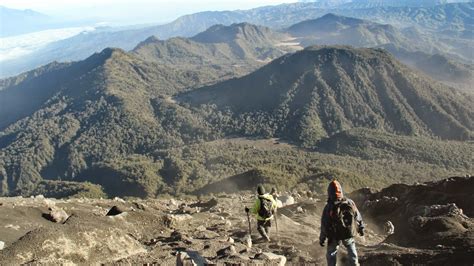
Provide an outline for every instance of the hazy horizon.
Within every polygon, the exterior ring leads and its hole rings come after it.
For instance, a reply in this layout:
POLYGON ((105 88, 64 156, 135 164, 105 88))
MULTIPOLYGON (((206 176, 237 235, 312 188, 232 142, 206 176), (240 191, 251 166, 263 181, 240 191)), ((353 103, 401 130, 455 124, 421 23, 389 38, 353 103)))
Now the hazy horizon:
POLYGON ((27 0, 0 0, 0 5, 8 8, 22 10, 32 10, 50 16, 54 18, 72 21, 77 20, 91 20, 113 26, 120 26, 141 24, 162 23, 169 22, 183 15, 204 11, 217 11, 230 10, 249 9, 264 6, 298 2, 294 0, 266 0, 218 1, 214 0, 208 1, 192 1, 188 0, 166 1, 136 0, 131 5, 129 1, 121 0, 116 1, 108 0, 102 1, 98 4, 91 0, 79 1, 73 0, 66 3, 58 0, 39 1, 27 0))

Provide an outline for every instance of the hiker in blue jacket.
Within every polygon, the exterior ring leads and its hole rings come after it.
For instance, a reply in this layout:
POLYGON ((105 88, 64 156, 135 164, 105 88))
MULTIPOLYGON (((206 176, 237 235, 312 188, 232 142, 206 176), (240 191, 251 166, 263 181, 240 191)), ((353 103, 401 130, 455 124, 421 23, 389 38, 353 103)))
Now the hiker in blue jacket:
POLYGON ((321 247, 325 245, 325 240, 328 239, 328 243, 326 257, 328 266, 336 265, 338 248, 341 243, 346 247, 348 252, 350 265, 359 265, 354 237, 357 232, 362 236, 364 235, 364 225, 361 215, 353 201, 344 197, 342 187, 337 180, 333 180, 328 187, 328 201, 323 211, 321 220, 320 243, 321 247))

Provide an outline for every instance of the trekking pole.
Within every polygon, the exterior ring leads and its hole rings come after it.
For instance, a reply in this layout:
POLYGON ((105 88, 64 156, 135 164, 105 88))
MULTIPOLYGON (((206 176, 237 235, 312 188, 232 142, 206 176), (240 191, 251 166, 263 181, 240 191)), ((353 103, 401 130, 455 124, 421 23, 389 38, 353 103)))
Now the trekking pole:
POLYGON ((277 209, 275 209, 275 213, 274 216, 276 231, 278 242, 280 241, 279 234, 278 224, 277 219, 277 209))
POLYGON ((247 213, 248 222, 249 230, 249 234, 251 237, 251 227, 250 216, 248 212, 247 213))
POLYGON ((247 247, 250 248, 252 247, 251 229, 251 225, 249 212, 247 212, 247 216, 249 229, 249 234, 247 238, 247 247))

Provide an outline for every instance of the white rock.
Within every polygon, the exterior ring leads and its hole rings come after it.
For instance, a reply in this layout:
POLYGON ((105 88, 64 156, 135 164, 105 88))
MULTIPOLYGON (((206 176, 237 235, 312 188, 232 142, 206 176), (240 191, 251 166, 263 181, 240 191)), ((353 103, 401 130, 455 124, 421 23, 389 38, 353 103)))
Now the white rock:
POLYGON ((304 209, 300 206, 298 206, 296 210, 298 213, 303 213, 304 211, 304 209))
POLYGON ((4 249, 5 243, 2 241, 0 241, 0 250, 3 250, 4 249))
POLYGON ((294 197, 293 197, 289 195, 284 195, 279 197, 279 200, 281 200, 283 208, 285 206, 286 206, 290 205, 295 204, 295 200, 294 197))
POLYGON ((227 241, 228 242, 232 244, 235 242, 233 238, 231 237, 229 237, 227 241))
POLYGON ((277 255, 273 253, 268 252, 264 252, 260 254, 259 257, 262 258, 270 260, 278 260, 278 265, 283 266, 285 265, 287 260, 285 256, 279 255, 277 255))
POLYGON ((35 196, 35 199, 42 199, 46 198, 42 195, 39 195, 35 196))
POLYGON ((62 223, 66 221, 67 220, 69 216, 63 209, 57 208, 53 207, 55 208, 50 208, 50 212, 49 214, 51 221, 58 223, 62 223))
POLYGON ((120 202, 125 203, 125 200, 124 200, 119 197, 116 197, 112 200, 120 202))

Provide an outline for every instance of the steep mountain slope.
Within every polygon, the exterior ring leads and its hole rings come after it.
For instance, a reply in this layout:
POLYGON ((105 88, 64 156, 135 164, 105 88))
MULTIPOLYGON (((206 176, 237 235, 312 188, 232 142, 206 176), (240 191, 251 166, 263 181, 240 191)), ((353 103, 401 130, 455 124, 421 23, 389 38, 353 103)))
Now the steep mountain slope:
MULTIPOLYGON (((155 116, 155 104, 150 100, 159 97, 164 97, 188 87, 196 86, 200 80, 205 79, 209 74, 196 71, 175 69, 142 60, 117 49, 107 49, 80 62, 28 78, 18 84, 0 91, 2 126, 0 134, 0 194, 12 193, 16 190, 22 193, 30 193, 43 178, 78 181, 89 180, 90 176, 79 176, 83 171, 92 167, 94 163, 110 160, 108 165, 114 163, 114 159, 129 156, 130 163, 140 161, 144 163, 151 160, 145 157, 133 157, 135 153, 144 154, 147 150, 170 146, 183 141, 178 137, 164 134, 163 130, 155 116), (24 95, 40 95, 41 98, 30 99, 24 95), (9 108, 16 108, 19 112, 12 112, 9 108)), ((144 191, 140 184, 129 181, 127 175, 118 180, 110 171, 102 174, 101 179, 94 179, 95 183, 102 184, 107 192, 118 187, 128 188, 128 193, 135 195, 153 194, 162 179, 156 175, 143 177, 143 182, 155 182, 152 191, 144 191)), ((121 162, 126 167, 132 167, 124 163, 125 159, 121 162)))
POLYGON ((214 26, 190 39, 180 38, 172 38, 168 40, 161 41, 154 37, 151 37, 141 43, 134 49, 133 53, 143 59, 176 66, 185 67, 197 66, 202 67, 226 68, 231 67, 230 71, 243 72, 238 68, 252 69, 280 56, 287 52, 294 51, 294 48, 287 46, 276 46, 285 40, 286 35, 274 32, 268 28, 243 23, 241 24, 233 24, 229 26, 218 25, 214 26))
MULTIPOLYGON (((471 140, 474 127, 474 118, 472 97, 461 94, 452 89, 420 75, 396 61, 390 54, 381 50, 367 49, 356 49, 345 47, 311 47, 294 54, 285 56, 242 78, 227 81, 184 94, 177 99, 197 106, 204 105, 215 105, 223 112, 231 112, 234 119, 246 120, 258 134, 267 134, 289 138, 306 146, 313 146, 321 137, 330 136, 340 131, 355 127, 373 128, 404 135, 432 135, 446 139, 471 140)), ((240 132, 247 128, 244 123, 240 132)))

